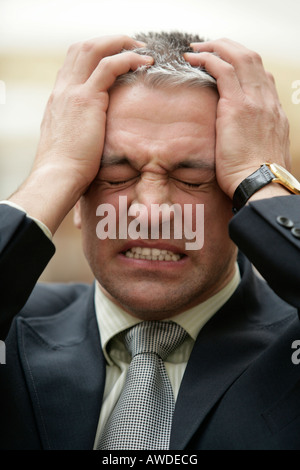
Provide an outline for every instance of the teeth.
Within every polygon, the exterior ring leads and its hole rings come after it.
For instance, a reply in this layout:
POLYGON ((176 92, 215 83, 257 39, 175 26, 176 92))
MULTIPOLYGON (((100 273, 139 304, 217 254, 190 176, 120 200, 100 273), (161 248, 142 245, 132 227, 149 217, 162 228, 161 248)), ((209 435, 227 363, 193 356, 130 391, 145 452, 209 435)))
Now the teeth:
POLYGON ((133 247, 125 253, 126 257, 130 258, 139 259, 144 259, 154 261, 176 261, 180 260, 182 256, 167 250, 161 250, 156 248, 140 247, 133 247))

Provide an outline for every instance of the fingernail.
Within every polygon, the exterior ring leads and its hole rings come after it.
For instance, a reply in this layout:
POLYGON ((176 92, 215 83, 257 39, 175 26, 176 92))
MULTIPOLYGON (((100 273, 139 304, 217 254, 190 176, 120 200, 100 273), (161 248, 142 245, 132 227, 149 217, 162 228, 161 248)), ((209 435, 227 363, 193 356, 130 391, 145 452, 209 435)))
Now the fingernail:
POLYGON ((146 43, 140 41, 136 41, 136 44, 140 46, 141 47, 145 47, 146 45, 146 43))
POLYGON ((154 62, 154 61, 153 57, 149 56, 144 56, 145 60, 146 60, 146 64, 148 65, 152 65, 154 62))
POLYGON ((187 52, 183 54, 183 56, 185 60, 189 60, 191 58, 195 56, 195 52, 187 52))

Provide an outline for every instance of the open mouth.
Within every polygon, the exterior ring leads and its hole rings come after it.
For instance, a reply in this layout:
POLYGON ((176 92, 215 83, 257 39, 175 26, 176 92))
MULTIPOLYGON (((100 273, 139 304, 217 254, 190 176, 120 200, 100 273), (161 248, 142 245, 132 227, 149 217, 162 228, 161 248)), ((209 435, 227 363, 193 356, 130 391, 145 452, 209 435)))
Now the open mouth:
POLYGON ((129 258, 144 260, 157 261, 171 261, 176 262, 183 258, 186 255, 182 254, 174 253, 171 251, 163 249, 145 247, 141 247, 137 246, 138 247, 133 247, 122 253, 124 255, 129 258))

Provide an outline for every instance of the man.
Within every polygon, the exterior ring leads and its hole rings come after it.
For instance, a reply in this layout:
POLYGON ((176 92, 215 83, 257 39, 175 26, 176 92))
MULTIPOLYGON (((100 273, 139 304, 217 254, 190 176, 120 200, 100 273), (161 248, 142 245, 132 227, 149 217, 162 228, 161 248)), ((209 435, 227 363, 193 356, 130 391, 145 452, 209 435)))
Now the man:
POLYGON ((292 346, 300 336, 298 315, 300 271, 298 267, 300 240, 299 185, 281 169, 290 167, 288 124, 279 102, 272 77, 264 70, 260 56, 227 39, 204 42, 188 35, 162 33, 140 36, 139 41, 126 37, 104 37, 71 47, 49 100, 41 129, 41 138, 32 172, 22 186, 1 207, 1 331, 6 344, 6 365, 1 367, 1 448, 9 449, 300 449, 299 429, 300 370, 292 359, 292 346), (124 334, 137 324, 159 327, 163 324, 182 327, 178 347, 160 362, 174 402, 169 423, 169 411, 164 409, 165 395, 160 401, 164 420, 158 433, 148 437, 151 419, 143 427, 135 409, 136 399, 124 401, 133 417, 133 431, 126 427, 114 436, 115 444, 107 436, 116 429, 115 410, 124 412, 123 392, 127 387, 131 358, 124 345, 124 334), (75 225, 82 230, 83 248, 96 279, 95 286, 75 285, 33 286, 54 252, 51 236, 75 204, 75 225), (187 205, 192 207, 192 229, 198 228, 195 208, 204 206, 204 243, 201 249, 187 250, 187 237, 175 237, 175 212, 168 211, 174 222, 168 241, 162 238, 163 213, 159 222, 159 238, 151 237, 154 204, 180 207, 184 217, 187 205), (106 237, 98 233, 99 208, 115 208, 117 234, 134 219, 132 209, 138 207, 140 226, 148 227, 147 237, 106 237), (262 273, 268 284, 253 273, 250 262, 262 273), (281 184, 276 184, 274 173, 280 172, 281 184), (126 444, 120 442, 128 431, 126 444), (135 427, 141 436, 133 436, 135 427))

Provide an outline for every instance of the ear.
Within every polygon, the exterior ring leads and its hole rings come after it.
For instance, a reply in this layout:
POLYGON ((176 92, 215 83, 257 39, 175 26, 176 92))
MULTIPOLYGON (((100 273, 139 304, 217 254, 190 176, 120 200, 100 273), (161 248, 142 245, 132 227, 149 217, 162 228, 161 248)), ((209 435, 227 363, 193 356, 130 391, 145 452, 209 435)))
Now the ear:
POLYGON ((80 201, 77 201, 77 202, 74 208, 73 219, 74 224, 76 228, 81 229, 81 208, 80 201))

